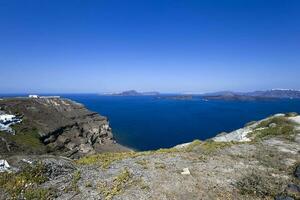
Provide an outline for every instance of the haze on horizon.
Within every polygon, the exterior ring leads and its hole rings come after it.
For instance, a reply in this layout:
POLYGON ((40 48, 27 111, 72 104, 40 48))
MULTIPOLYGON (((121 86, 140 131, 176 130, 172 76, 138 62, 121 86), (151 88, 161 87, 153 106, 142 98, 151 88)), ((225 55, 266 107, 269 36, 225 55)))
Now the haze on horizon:
POLYGON ((83 93, 116 92, 131 89, 142 91, 181 92, 193 92, 197 93, 223 90, 246 91, 280 88, 300 89, 300 11, 300 1, 294 0, 287 1, 271 0, 248 0, 244 1, 234 0, 206 0, 202 1, 157 0, 145 1, 135 0, 71 1, 63 0, 41 1, 2 0, 0 6, 0 93, 83 93))

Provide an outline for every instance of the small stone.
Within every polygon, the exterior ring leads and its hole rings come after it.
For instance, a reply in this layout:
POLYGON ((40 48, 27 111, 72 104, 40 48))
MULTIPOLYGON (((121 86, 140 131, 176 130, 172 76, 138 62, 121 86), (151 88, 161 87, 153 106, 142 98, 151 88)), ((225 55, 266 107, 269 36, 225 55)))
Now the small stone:
POLYGON ((272 123, 270 124, 269 125, 270 128, 274 128, 278 125, 276 123, 272 123))
POLYGON ((188 168, 183 168, 183 169, 181 173, 183 175, 190 175, 190 172, 188 168))

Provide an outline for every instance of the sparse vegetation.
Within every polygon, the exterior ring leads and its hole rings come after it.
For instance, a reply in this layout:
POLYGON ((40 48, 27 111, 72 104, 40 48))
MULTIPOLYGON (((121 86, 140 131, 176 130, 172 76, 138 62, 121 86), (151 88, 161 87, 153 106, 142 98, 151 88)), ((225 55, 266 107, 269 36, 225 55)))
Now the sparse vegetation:
POLYGON ((236 143, 232 142, 216 142, 212 140, 208 140, 206 141, 202 144, 200 145, 201 149, 205 152, 203 153, 211 153, 217 150, 232 146, 232 145, 236 143))
POLYGON ((148 167, 149 161, 145 159, 139 159, 141 160, 137 160, 136 163, 140 165, 145 169, 149 168, 148 167))
POLYGON ((47 177, 45 175, 45 170, 46 170, 43 164, 39 163, 34 166, 28 166, 17 173, 9 173, 7 172, 1 173, 0 180, 0 187, 4 189, 11 197, 13 199, 18 199, 22 196, 23 196, 27 199, 46 199, 51 195, 51 191, 49 190, 44 189, 40 188, 38 190, 37 186, 47 181, 47 177))
POLYGON ((195 140, 189 144, 185 149, 187 151, 191 151, 197 146, 203 143, 201 142, 203 141, 197 140, 195 140))
POLYGON ((272 124, 276 124, 277 126, 292 125, 293 125, 293 122, 292 122, 288 119, 286 117, 280 116, 278 117, 272 117, 268 119, 262 121, 258 124, 256 128, 263 128, 268 127, 272 124))
POLYGON ((101 167, 105 169, 109 167, 113 162, 128 158, 131 158, 137 156, 137 153, 135 152, 124 152, 114 153, 108 152, 110 153, 102 153, 95 155, 87 156, 80 159, 76 161, 79 164, 100 164, 101 167))
POLYGON ((150 189, 149 185, 147 185, 143 179, 140 179, 140 181, 138 183, 140 189, 145 190, 149 190, 150 189))
POLYGON ((76 163, 81 164, 86 164, 84 165, 93 164, 100 164, 100 166, 104 169, 106 169, 114 162, 125 159, 138 157, 141 156, 151 155, 169 153, 173 153, 180 152, 180 150, 173 148, 169 148, 171 149, 161 149, 153 151, 135 152, 123 152, 113 153, 115 152, 102 153, 95 155, 87 156, 80 159, 76 161, 76 163))
POLYGON ((264 172, 255 171, 250 174, 246 175, 240 180, 237 183, 237 187, 242 195, 248 195, 261 197, 265 198, 268 197, 273 197, 277 194, 283 191, 284 187, 287 183, 282 179, 276 178, 264 172))
POLYGON ((123 192, 124 189, 130 180, 130 179, 132 176, 128 170, 129 169, 125 169, 116 177, 113 180, 112 184, 109 185, 107 182, 98 184, 98 188, 100 191, 104 196, 105 200, 111 200, 114 196, 119 194, 123 192))
POLYGON ((92 183, 89 181, 85 183, 85 187, 92 187, 92 183))
POLYGON ((79 192, 79 189, 77 184, 81 177, 81 172, 77 170, 77 171, 74 172, 72 176, 71 186, 71 190, 74 191, 79 192))
POLYGON ((28 200, 46 200, 50 199, 50 196, 52 196, 52 191, 49 189, 40 188, 37 188, 33 189, 28 189, 24 194, 25 199, 28 200))
POLYGON ((186 152, 196 151, 200 151, 204 153, 210 153, 215 151, 216 150, 231 146, 232 144, 233 146, 234 142, 216 142, 212 140, 201 141, 199 140, 195 140, 187 146, 184 150, 186 152))
POLYGON ((166 165, 164 163, 156 162, 155 165, 155 169, 166 169, 166 165))
MULTIPOLYGON (((94 155, 84 157, 76 161, 77 164, 89 165, 94 164, 98 164, 104 169, 105 169, 109 168, 112 163, 118 161, 125 159, 131 158, 135 158, 140 156, 144 156, 161 154, 165 154, 180 153, 189 152, 195 150, 196 147, 205 152, 206 153, 210 153, 216 150, 226 147, 230 146, 235 143, 231 142, 215 142, 211 140, 208 140, 203 142, 199 140, 194 140, 193 142, 186 147, 181 149, 174 148, 164 149, 159 149, 154 151, 134 152, 119 152, 115 153, 115 152, 102 153, 94 155)), ((139 160, 135 162, 146 167, 146 161, 139 160)))
POLYGON ((257 140, 272 136, 279 136, 279 135, 286 138, 291 139, 291 135, 295 134, 294 133, 294 130, 295 124, 290 120, 285 117, 272 117, 271 119, 265 120, 258 124, 257 129, 252 133, 249 135, 252 137, 256 140, 257 140))

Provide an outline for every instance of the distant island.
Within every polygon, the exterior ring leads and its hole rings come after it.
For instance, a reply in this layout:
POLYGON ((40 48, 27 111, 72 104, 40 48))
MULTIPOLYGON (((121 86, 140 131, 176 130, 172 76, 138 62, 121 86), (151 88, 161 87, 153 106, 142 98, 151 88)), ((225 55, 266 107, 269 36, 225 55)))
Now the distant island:
POLYGON ((160 93, 155 91, 145 92, 139 92, 135 90, 126 90, 128 91, 124 91, 119 93, 110 93, 105 95, 118 96, 153 96, 160 95, 160 93))
POLYGON ((156 98, 160 99, 164 99, 179 100, 191 100, 193 99, 193 95, 173 95, 171 96, 159 96, 156 98))
POLYGON ((145 92, 141 92, 134 90, 127 90, 122 92, 116 93, 110 93, 102 94, 100 95, 115 96, 157 96, 157 99, 161 99, 182 100, 191 100, 195 98, 205 100, 238 100, 242 101, 261 100, 265 100, 288 99, 300 99, 300 90, 288 89, 273 89, 269 90, 262 91, 244 92, 224 91, 208 93, 200 94, 179 94, 181 93, 175 94, 166 94, 155 91, 145 92))
POLYGON ((296 99, 300 99, 300 90, 286 89, 271 89, 273 90, 259 91, 258 91, 247 93, 244 95, 251 96, 265 97, 274 98, 283 98, 296 99))
POLYGON ((201 95, 204 99, 211 100, 262 100, 283 99, 300 99, 300 92, 299 90, 285 89, 271 89, 273 90, 260 91, 248 92, 244 93, 238 92, 225 91, 223 92, 209 93, 201 95))

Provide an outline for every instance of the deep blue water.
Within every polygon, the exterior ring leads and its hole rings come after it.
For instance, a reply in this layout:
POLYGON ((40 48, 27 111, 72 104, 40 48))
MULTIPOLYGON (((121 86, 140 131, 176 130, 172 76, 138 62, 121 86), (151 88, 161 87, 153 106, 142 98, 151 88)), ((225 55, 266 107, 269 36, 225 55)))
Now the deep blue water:
POLYGON ((300 113, 300 100, 283 100, 261 101, 216 101, 188 100, 181 100, 159 99, 149 96, 132 97, 110 96, 84 95, 64 95, 67 97, 82 103, 90 109, 108 117, 115 137, 118 142, 129 147, 140 150, 146 150, 170 147, 182 143, 189 142, 195 139, 199 139, 203 140, 214 136, 223 131, 228 132, 244 126, 247 122, 264 118, 272 114, 284 112, 296 112, 300 113))

